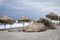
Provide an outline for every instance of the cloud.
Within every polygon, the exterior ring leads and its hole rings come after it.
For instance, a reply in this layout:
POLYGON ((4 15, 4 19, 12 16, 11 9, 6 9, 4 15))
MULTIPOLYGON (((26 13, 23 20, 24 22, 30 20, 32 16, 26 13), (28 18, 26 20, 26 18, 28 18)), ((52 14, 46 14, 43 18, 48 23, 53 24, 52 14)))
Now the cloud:
POLYGON ((52 7, 56 7, 56 3, 54 2, 25 2, 20 4, 19 2, 17 5, 14 5, 14 8, 21 9, 35 9, 33 8, 38 9, 46 8, 50 7, 48 8, 52 7))
POLYGON ((8 7, 11 7, 19 9, 23 9, 34 8, 39 8, 48 7, 52 7, 56 6, 56 3, 52 2, 23 2, 21 3, 16 3, 8 4, 4 4, 8 7))
POLYGON ((48 11, 48 12, 56 10, 56 12, 58 8, 60 11, 60 7, 59 3, 60 1, 58 0, 0 0, 1 3, 0 6, 2 6, 13 9, 36 9, 40 10, 44 12, 48 11))
POLYGON ((16 8, 24 8, 22 9, 26 8, 24 9, 31 8, 38 8, 47 7, 51 7, 56 6, 56 3, 52 2, 25 2, 20 5, 20 4, 15 5, 16 8))
POLYGON ((0 6, 2 6, 13 9, 34 9, 43 10, 41 11, 46 10, 47 10, 51 11, 56 9, 60 7, 59 3, 58 5, 59 1, 60 0, 0 0, 0 6))
POLYGON ((55 12, 54 13, 59 15, 60 17, 60 7, 46 7, 48 8, 43 8, 40 10, 46 14, 51 12, 55 12))
POLYGON ((18 17, 26 15, 24 16, 31 16, 29 17, 34 18, 45 17, 43 16, 50 12, 53 12, 59 15, 60 13, 60 4, 59 6, 60 0, 0 0, 0 11, 1 15, 8 15, 18 18, 18 17), (11 15, 11 14, 12 14, 13 15, 11 15), (37 15, 39 16, 36 16, 37 15))
POLYGON ((4 6, 8 8, 15 9, 23 9, 21 10, 28 9, 37 9, 43 12, 48 12, 55 11, 56 9, 56 12, 59 8, 60 11, 60 5, 58 3, 60 2, 56 0, 44 0, 46 1, 42 0, 0 0, 2 4, 0 4, 0 6, 4 6))
POLYGON ((4 0, 0 0, 0 3, 4 2, 2 1, 4 0))
POLYGON ((36 8, 40 9, 38 8, 49 7, 56 7, 57 5, 57 3, 55 1, 53 2, 54 1, 50 2, 48 1, 47 3, 47 0, 42 2, 38 0, 4 0, 2 4, 0 5, 12 8, 21 9, 27 9, 32 8, 36 8))

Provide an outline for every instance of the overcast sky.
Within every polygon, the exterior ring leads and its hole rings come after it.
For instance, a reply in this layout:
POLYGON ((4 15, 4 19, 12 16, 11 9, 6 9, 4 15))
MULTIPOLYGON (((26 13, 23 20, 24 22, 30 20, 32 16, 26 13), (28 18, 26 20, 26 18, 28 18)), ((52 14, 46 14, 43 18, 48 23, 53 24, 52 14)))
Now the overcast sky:
POLYGON ((43 17, 48 13, 53 12, 58 15, 60 16, 60 0, 0 0, 0 14, 1 16, 5 15, 10 16, 15 19, 17 19, 22 16, 26 16, 32 18, 32 19, 36 19, 42 17, 43 17))

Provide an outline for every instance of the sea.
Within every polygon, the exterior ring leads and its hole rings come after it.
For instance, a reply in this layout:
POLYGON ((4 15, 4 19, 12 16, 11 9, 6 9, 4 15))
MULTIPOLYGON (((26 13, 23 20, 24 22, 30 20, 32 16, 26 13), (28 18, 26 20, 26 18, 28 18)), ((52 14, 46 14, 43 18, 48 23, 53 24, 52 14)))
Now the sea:
MULTIPOLYGON (((16 23, 12 24, 13 25, 7 24, 6 23, 6 28, 11 28, 9 27, 13 28, 18 27, 23 27, 23 22, 18 23, 16 20, 16 23)), ((60 26, 60 21, 54 21, 53 19, 52 23, 57 24, 59 24, 60 26)), ((0 29, 4 29, 4 24, 0 24, 0 29)), ((25 28, 28 24, 29 25, 30 22, 25 22, 24 25, 25 28)))
MULTIPOLYGON (((9 27, 13 28, 18 27, 23 27, 23 23, 22 22, 20 23, 15 23, 11 25, 10 24, 6 24, 6 28, 11 28, 9 27)), ((4 24, 0 24, 0 29, 4 29, 4 24)), ((24 25, 25 26, 26 26, 30 23, 25 22, 24 25)))

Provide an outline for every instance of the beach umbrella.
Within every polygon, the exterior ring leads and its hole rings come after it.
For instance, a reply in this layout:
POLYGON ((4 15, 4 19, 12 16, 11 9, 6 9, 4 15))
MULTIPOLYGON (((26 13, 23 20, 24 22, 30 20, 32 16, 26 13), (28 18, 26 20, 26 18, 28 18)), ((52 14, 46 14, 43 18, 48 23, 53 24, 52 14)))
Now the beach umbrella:
POLYGON ((57 15, 52 12, 48 14, 47 13, 46 17, 52 20, 58 20, 58 15, 57 15))
POLYGON ((52 23, 50 19, 44 18, 40 18, 38 21, 38 23, 43 23, 46 27, 47 28, 52 29, 56 29, 55 25, 52 23))
POLYGON ((10 25, 14 23, 14 20, 7 16, 0 16, 0 23, 4 24, 4 29, 6 29, 6 24, 10 24, 10 25))
POLYGON ((19 18, 18 21, 19 22, 23 22, 23 28, 24 26, 24 22, 28 22, 32 21, 28 18, 24 16, 23 16, 19 18))
POLYGON ((23 28, 23 31, 28 32, 36 32, 45 31, 46 29, 45 30, 45 25, 43 23, 39 23, 35 21, 32 21, 29 25, 23 28))

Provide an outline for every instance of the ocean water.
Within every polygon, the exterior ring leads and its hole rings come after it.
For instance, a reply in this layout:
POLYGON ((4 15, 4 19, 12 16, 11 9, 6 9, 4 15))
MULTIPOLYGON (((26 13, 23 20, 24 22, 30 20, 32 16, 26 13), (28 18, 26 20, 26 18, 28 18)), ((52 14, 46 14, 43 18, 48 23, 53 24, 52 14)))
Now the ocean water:
MULTIPOLYGON (((7 24, 6 23, 6 28, 10 28, 11 26, 11 28, 18 27, 23 27, 23 23, 22 22, 20 23, 16 22, 18 23, 11 24, 13 25, 7 24)), ((53 19, 52 23, 57 24, 59 24, 60 22, 60 21, 54 21, 53 19)), ((4 27, 4 25, 2 24, 0 24, 0 29, 3 29, 4 27)), ((25 26, 29 25, 29 23, 25 22, 24 25, 25 26)))
MULTIPOLYGON (((11 25, 10 24, 6 24, 6 28, 10 28, 11 26, 11 28, 18 27, 23 27, 23 23, 15 23, 11 25)), ((2 24, 0 24, 0 29, 3 29, 4 27, 4 25, 2 24)), ((30 23, 24 23, 24 26, 26 26, 30 23)))

